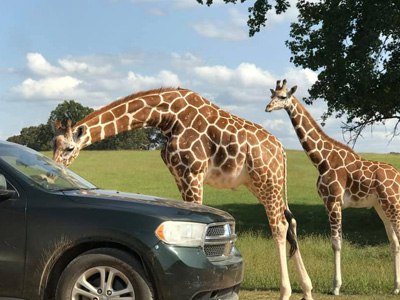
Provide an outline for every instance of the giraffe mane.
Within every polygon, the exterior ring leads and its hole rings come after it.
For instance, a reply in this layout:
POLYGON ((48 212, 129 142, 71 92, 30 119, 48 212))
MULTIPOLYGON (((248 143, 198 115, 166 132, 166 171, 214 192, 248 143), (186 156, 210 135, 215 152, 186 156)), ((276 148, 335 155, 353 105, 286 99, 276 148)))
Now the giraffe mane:
POLYGON ((77 122, 74 126, 74 128, 81 125, 86 122, 98 116, 114 107, 115 107, 127 101, 133 100, 133 99, 146 96, 148 95, 171 91, 177 91, 184 90, 184 89, 179 87, 175 88, 171 87, 163 87, 161 88, 148 90, 146 91, 142 91, 138 92, 119 99, 95 111, 91 113, 81 120, 77 122))
POLYGON ((296 99, 299 105, 303 108, 304 113, 307 117, 311 124, 316 130, 319 134, 320 133, 323 138, 334 145, 344 149, 354 154, 356 154, 354 150, 351 147, 336 140, 327 135, 322 129, 321 127, 315 120, 311 115, 309 112, 303 105, 295 96, 294 99, 296 99))

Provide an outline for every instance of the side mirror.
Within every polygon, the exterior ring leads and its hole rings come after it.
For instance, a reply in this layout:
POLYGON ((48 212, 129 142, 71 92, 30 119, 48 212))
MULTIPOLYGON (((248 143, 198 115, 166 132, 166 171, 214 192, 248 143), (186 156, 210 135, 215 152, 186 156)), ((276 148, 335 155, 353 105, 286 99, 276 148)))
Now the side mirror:
POLYGON ((5 200, 7 200, 11 198, 15 195, 15 191, 13 190, 7 190, 7 183, 5 178, 1 173, 0 175, 0 201, 5 200))

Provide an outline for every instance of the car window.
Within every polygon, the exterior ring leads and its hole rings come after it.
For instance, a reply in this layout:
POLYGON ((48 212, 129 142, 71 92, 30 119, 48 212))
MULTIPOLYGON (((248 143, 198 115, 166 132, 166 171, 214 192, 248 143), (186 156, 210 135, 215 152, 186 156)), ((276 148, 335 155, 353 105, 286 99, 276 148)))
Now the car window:
POLYGON ((49 190, 84 189, 92 189, 96 187, 87 181, 63 166, 56 163, 42 154, 28 148, 11 144, 2 144, 0 147, 0 159, 24 176, 29 182, 49 190))

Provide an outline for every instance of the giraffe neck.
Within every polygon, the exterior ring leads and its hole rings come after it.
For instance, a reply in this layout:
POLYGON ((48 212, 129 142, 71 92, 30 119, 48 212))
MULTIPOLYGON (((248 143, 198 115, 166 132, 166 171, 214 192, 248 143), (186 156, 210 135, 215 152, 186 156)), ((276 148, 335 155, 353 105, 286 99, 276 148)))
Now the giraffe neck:
POLYGON ((322 161, 326 160, 332 149, 344 150, 354 153, 352 149, 346 145, 344 145, 334 140, 325 134, 321 128, 313 118, 310 113, 306 110, 299 100, 293 97, 292 104, 286 108, 294 128, 301 144, 308 157, 317 168, 320 165, 322 161))
POLYGON ((123 99, 116 101, 109 105, 89 115, 84 119, 76 124, 73 129, 83 126, 86 130, 80 141, 80 149, 84 148, 92 144, 107 138, 118 134, 127 131, 145 127, 158 127, 164 135, 167 135, 168 130, 174 122, 175 118, 174 115, 168 112, 168 103, 164 98, 163 94, 159 93, 133 99, 123 99))

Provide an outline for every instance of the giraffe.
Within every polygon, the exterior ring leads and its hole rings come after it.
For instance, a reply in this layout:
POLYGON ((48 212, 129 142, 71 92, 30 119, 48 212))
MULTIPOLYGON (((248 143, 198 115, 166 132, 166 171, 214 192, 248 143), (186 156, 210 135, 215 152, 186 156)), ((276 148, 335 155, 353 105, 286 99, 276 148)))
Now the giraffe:
POLYGON ((291 245, 290 253, 293 257, 303 291, 303 299, 310 300, 312 287, 311 281, 304 266, 296 240, 296 223, 285 202, 282 198, 283 188, 286 183, 286 153, 280 142, 272 135, 260 126, 231 114, 222 109, 190 90, 178 88, 164 88, 134 94, 116 101, 92 113, 72 127, 70 120, 65 129, 59 121, 54 124, 55 136, 53 140, 53 160, 68 166, 76 158, 81 148, 121 132, 149 126, 154 126, 160 129, 167 141, 161 152, 162 159, 175 179, 178 188, 185 201, 202 204, 203 192, 203 184, 207 183, 213 187, 233 189, 244 184, 258 199, 265 209, 279 255, 281 279, 281 300, 289 299, 291 293, 286 256, 286 237, 291 245))
POLYGON ((286 79, 281 87, 278 80, 275 90, 271 89, 272 99, 266 108, 267 112, 282 109, 287 111, 300 142, 305 152, 319 173, 317 184, 318 194, 323 199, 329 218, 331 230, 331 241, 334 254, 334 273, 332 294, 338 295, 342 284, 340 255, 342 243, 342 209, 350 207, 357 208, 374 207, 384 224, 394 255, 394 286, 393 293, 398 295, 400 287, 400 257, 399 250, 400 228, 400 173, 391 165, 380 162, 366 160, 355 153, 353 149, 327 136, 305 108, 294 95, 297 86, 292 87, 289 92, 286 88, 286 79))

